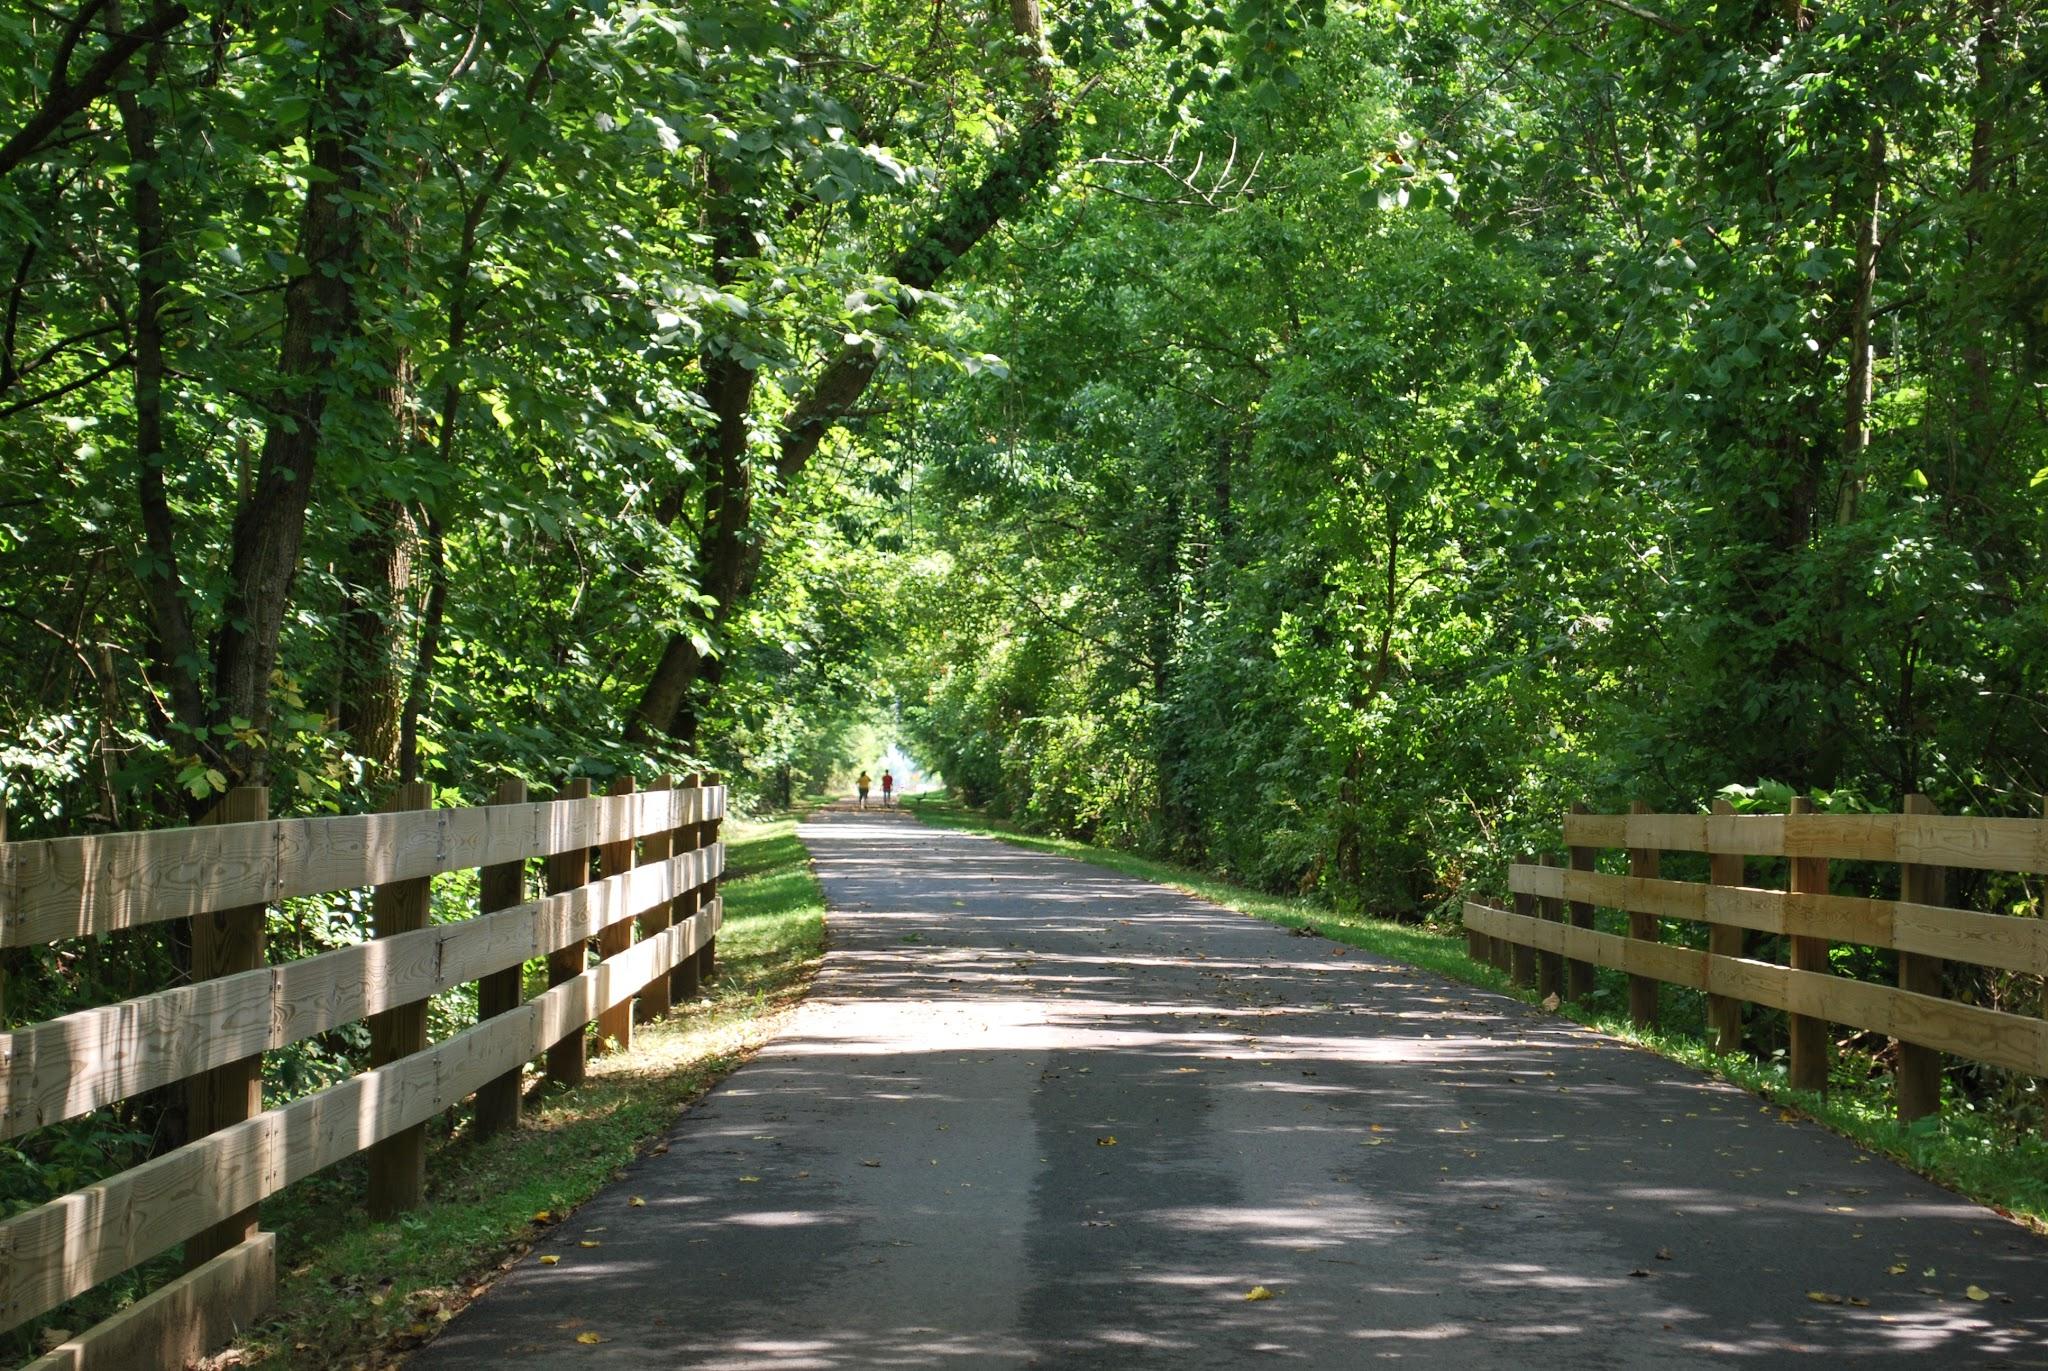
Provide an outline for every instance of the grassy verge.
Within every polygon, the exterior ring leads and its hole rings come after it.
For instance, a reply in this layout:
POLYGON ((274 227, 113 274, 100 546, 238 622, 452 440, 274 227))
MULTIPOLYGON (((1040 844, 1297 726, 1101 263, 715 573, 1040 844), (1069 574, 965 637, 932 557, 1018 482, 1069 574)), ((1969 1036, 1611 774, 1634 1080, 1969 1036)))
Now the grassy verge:
POLYGON ((727 824, 728 864, 718 977, 707 997, 639 1030, 632 1052, 593 1059, 583 1088, 528 1096, 524 1124, 512 1133, 478 1143, 463 1126, 436 1128, 430 1145, 428 1203, 394 1222, 369 1224, 362 1209, 364 1174, 361 1158, 310 1178, 264 1206, 263 1222, 280 1237, 280 1302, 271 1317, 216 1363, 220 1365, 267 1365, 319 1371, 381 1366, 425 1340, 528 1248, 542 1210, 555 1221, 596 1192, 629 1160, 658 1142, 682 1109, 767 1040, 809 983, 823 949, 823 900, 791 820, 727 824))
MULTIPOLYGON (((1782 1062, 1713 1053, 1701 1037, 1683 1032, 1636 1029, 1619 1006, 1625 1004, 1625 976, 1602 970, 1598 989, 1588 1002, 1562 1005, 1559 1012, 1576 1021, 1744 1088, 1767 1100, 1811 1117, 1831 1129, 2036 1230, 2048 1234, 2048 1139, 2015 1133, 1972 1111, 1966 1102, 1950 1101, 1940 1116, 1905 1126, 1898 1123, 1888 1077, 1838 1079, 1828 1095, 1790 1089, 1782 1062)), ((1467 957, 1462 932, 1445 926, 1407 924, 1335 912, 1308 902, 1260 893, 1219 878, 1125 852, 1015 831, 957 803, 936 797, 906 799, 906 807, 927 823, 997 838, 1027 848, 1069 856, 1176 889, 1251 916, 1291 928, 1310 924, 1330 938, 1535 1004, 1534 992, 1517 988, 1498 969, 1467 957)))

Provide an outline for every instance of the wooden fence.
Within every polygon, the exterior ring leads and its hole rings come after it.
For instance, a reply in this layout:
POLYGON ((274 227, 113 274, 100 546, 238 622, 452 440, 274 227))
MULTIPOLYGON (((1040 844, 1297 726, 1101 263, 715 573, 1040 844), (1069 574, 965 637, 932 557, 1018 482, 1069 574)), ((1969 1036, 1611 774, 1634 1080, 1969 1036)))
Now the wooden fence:
POLYGON ((635 793, 628 777, 602 798, 575 781, 555 801, 528 803, 522 782, 507 782, 487 807, 431 809, 424 787, 404 786, 378 815, 268 820, 263 789, 231 791, 208 824, 187 829, 0 844, 0 946, 19 946, 184 919, 191 930, 192 983, 19 1029, 0 1037, 0 1140, 184 1082, 190 1140, 132 1168, 0 1223, 0 1330, 10 1329, 183 1242, 187 1274, 41 1359, 33 1371, 178 1366, 216 1345, 266 1307, 274 1281, 272 1236, 256 1231, 256 1204, 296 1181, 358 1152, 371 1152, 368 1208, 385 1216, 418 1204, 424 1191, 424 1123, 473 1094, 480 1132, 517 1122, 522 1066, 543 1054, 555 1080, 582 1079, 588 1024, 599 1023, 599 1045, 630 1044, 634 1024, 695 993, 716 958, 725 789, 693 782, 635 793), (265 909, 279 900, 371 888, 375 940, 272 965, 264 958, 265 909), (371 1028, 372 1066, 345 1082, 272 1109, 261 1107, 261 1054, 365 1018, 371 1028), (436 874, 480 867, 478 914, 456 922, 429 923, 429 884, 436 874), (479 1023, 438 1043, 427 1041, 427 998, 470 981, 478 982, 479 1023), (541 955, 549 959, 549 989, 524 1000, 521 969, 541 955), (546 858, 546 894, 527 899, 527 864, 546 858))
POLYGON ((1570 860, 1516 863, 1509 872, 1515 911, 1469 902, 1463 908, 1470 950, 1545 996, 1578 997, 1590 990, 1595 965, 1628 972, 1632 1020, 1642 1026, 1655 1024, 1659 981, 1706 992, 1708 1024, 1718 1051, 1741 1048, 1744 1002, 1784 1010, 1789 1020, 1789 1075, 1796 1088, 1826 1088, 1830 1024, 1890 1035, 1899 1041, 1897 1093, 1901 1117, 1909 1120, 1938 1110, 1943 1052, 2035 1075, 2048 1074, 2048 1020, 1944 999, 1944 963, 1951 961, 2048 976, 2048 922, 1948 907, 1945 896, 1949 868, 2048 873, 2048 821, 1941 816, 1922 796, 1911 796, 1901 814, 1823 816, 1799 799, 1785 815, 1737 815, 1723 800, 1711 815, 1570 813, 1563 824, 1570 860), (1896 900, 1832 893, 1831 861, 1898 864, 1900 894, 1896 900), (1897 987, 1861 981, 1831 972, 1829 950, 1837 942, 1897 951, 1897 987), (1710 878, 1704 882, 1662 878, 1660 853, 1707 853, 1710 878), (1786 964, 1756 960, 1744 951, 1750 933, 1781 934, 1789 940, 1786 964), (1785 889, 1747 885, 1750 858, 1787 858, 1785 889), (1706 924, 1705 949, 1662 942, 1663 919, 1706 924), (1625 911, 1630 926, 1626 936, 1594 930, 1595 907, 1625 911), (1599 871, 1599 852, 1626 849, 1628 874, 1599 871))

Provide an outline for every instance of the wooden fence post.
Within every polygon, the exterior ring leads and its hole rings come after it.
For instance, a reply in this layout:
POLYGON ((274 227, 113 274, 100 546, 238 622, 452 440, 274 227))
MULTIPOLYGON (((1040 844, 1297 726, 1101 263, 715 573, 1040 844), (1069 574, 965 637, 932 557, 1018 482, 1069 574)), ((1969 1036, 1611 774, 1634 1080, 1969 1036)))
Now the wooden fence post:
MULTIPOLYGON (((1738 1052, 1742 1045, 1743 1001, 1732 997, 1709 993, 1707 1004, 1707 1017, 1714 1050, 1723 1053, 1738 1052)), ((1746 862, 1742 854, 1709 852, 1709 883, 1718 886, 1741 886, 1746 880, 1746 862)), ((1744 955, 1744 928, 1709 922, 1708 949, 1710 955, 1740 958, 1744 955)), ((1721 798, 1713 802, 1713 813, 1718 816, 1732 815, 1735 811, 1728 800, 1721 798)))
MULTIPOLYGON (((1566 963, 1566 998, 1580 1000, 1590 994, 1595 985, 1595 966, 1585 960, 1569 959, 1566 963)), ((1568 849, 1568 867, 1574 871, 1593 872, 1597 865, 1597 850, 1591 847, 1573 846, 1568 849)), ((1594 906, 1583 901, 1573 900, 1567 906, 1568 920, 1573 927, 1590 930, 1594 928, 1595 921, 1594 906)), ((1586 805, 1574 802, 1570 807, 1573 814, 1585 814, 1589 812, 1586 805)))
MULTIPOLYGON (((1536 982, 1536 948, 1526 943, 1518 941, 1510 943, 1510 972, 1512 983, 1521 988, 1532 988, 1536 982)), ((1517 892, 1513 896, 1513 910, 1518 915, 1533 917, 1537 914, 1537 901, 1534 895, 1517 892)), ((1534 865, 1534 856, 1525 854, 1516 860, 1522 865, 1534 865)))
MULTIPOLYGON (((1896 1081, 1897 1110, 1901 1123, 1939 1112, 1941 1101, 1942 1067, 1940 1051, 1900 1040, 1896 1081)), ((1913 864, 1901 864, 1901 898, 1904 902, 1936 906, 1947 904, 1947 874, 1944 868, 1913 864)), ((1901 951, 1897 955, 1899 989, 1939 997, 1943 988, 1944 962, 1937 957, 1901 951)), ((1904 813, 1930 815, 1940 812, 1927 796, 1917 793, 1904 797, 1904 813)))
MULTIPOLYGON (((258 904, 193 916, 190 920, 191 979, 195 982, 259 968, 265 964, 266 905, 258 904)), ((262 1111, 260 1053, 195 1077, 187 1085, 188 1138, 195 1139, 247 1119, 262 1111)), ((184 1264, 189 1271, 252 1238, 257 1230, 257 1211, 253 1206, 197 1234, 185 1243, 184 1264)), ((268 787, 246 786, 230 789, 204 821, 210 824, 260 822, 268 817, 268 787)))
MULTIPOLYGON (((1545 951, 1539 953, 1537 969, 1537 993, 1544 999, 1554 996, 1563 997, 1563 959, 1561 953, 1545 951)), ((1541 917, 1547 922, 1563 924, 1563 904, 1561 900, 1546 896, 1540 900, 1541 917)), ((1549 869, 1560 866, 1558 854, 1547 852, 1541 856, 1541 864, 1549 869)))
MULTIPOLYGON (((599 1052, 630 1051, 633 1041, 633 1001, 629 998, 601 1011, 598 1022, 597 1043, 599 1052)), ((630 836, 599 847, 599 879, 624 875, 634 867, 636 840, 630 836)), ((597 939, 598 955, 602 962, 629 951, 634 940, 635 920, 621 920, 601 930, 597 939)), ((636 787, 633 775, 626 773, 616 777, 608 793, 615 797, 635 794, 636 787)))
MULTIPOLYGON (((716 932, 705 941, 699 955, 698 977, 701 984, 708 984, 716 978, 716 932)), ((711 818, 702 826, 699 846, 711 846, 720 840, 721 819, 711 818)), ((714 877, 704 884, 700 904, 707 908, 717 896, 718 879, 714 877)), ((717 773, 707 773, 703 783, 708 787, 719 787, 720 779, 717 773)))
MULTIPOLYGON (((671 1008, 671 973, 663 972, 653 977, 639 992, 635 1011, 638 1022, 647 1023, 665 1016, 671 1008)), ((671 827, 642 838, 641 858, 644 865, 666 864, 674 852, 676 831, 671 827)), ((645 941, 664 933, 674 922, 675 901, 665 901, 654 906, 640 916, 640 940, 645 941)), ((673 777, 665 775, 654 781, 654 789, 671 795, 672 802, 675 785, 673 777)))
MULTIPOLYGON (((426 1139, 424 1123, 399 1131, 369 1148, 367 1209, 372 1220, 387 1219, 417 1207, 424 1200, 426 1139)), ((380 939, 424 928, 429 922, 431 877, 422 877, 378 886, 372 896, 373 937, 380 939)), ((384 1066, 427 1048, 427 1001, 419 1000, 373 1016, 369 1019, 372 1067, 384 1066)), ((383 808, 386 813, 430 810, 431 792, 422 781, 401 783, 383 808)))
MULTIPOLYGON (((586 1054, 585 1025, 579 1024, 546 1050, 546 1078, 563 1086, 581 1085, 585 1076, 586 1054)), ((589 883, 591 848, 579 847, 550 855, 545 866, 548 894, 560 894, 589 883)), ((549 987, 560 985, 582 975, 587 965, 587 941, 579 940, 548 954, 549 987)), ((590 781, 586 778, 571 779, 558 793, 558 800, 584 800, 590 798, 590 781)))
MULTIPOLYGON (((672 1003, 686 1003, 696 998, 700 991, 699 977, 700 959, 695 952, 679 961, 669 974, 672 1003)), ((696 915, 703 903, 701 889, 693 888, 677 898, 672 905, 674 923, 686 923, 696 915)), ((702 824, 692 823, 679 826, 675 831, 674 843, 677 853, 694 851, 702 846, 702 824)), ((701 790, 703 783, 700 776, 691 776, 680 782, 683 789, 701 790)))
MULTIPOLYGON (((478 1137, 486 1137, 518 1126, 521 1109, 521 1069, 516 1067, 481 1087, 476 1094, 475 1121, 478 1137)), ((479 874, 479 914, 486 914, 525 902, 525 861, 515 861, 482 868, 479 874)), ((518 964, 485 976, 478 981, 478 1012, 480 1021, 516 1010, 523 1001, 523 964, 518 964)), ((500 783, 492 797, 492 805, 524 805, 528 799, 526 782, 512 777, 500 783)))
MULTIPOLYGON (((1796 1090, 1825 1091, 1828 1080, 1828 1037, 1826 1020, 1788 1012, 1789 1044, 1789 1084, 1796 1090)), ((1795 894, 1827 894, 1830 886, 1828 857, 1795 857, 1788 859, 1788 892, 1795 894)), ((1829 970, 1829 945, 1827 939, 1793 934, 1789 941, 1789 965, 1794 969, 1826 974, 1829 970)), ((1814 813, 1811 799, 1801 796, 1792 798, 1787 812, 1792 816, 1814 813)), ((1796 913, 1799 901, 1788 901, 1788 913, 1796 913)), ((1793 829, 1788 825, 1788 842, 1793 829)))
MULTIPOLYGON (((1630 975, 1628 980, 1631 1023, 1638 1027, 1656 1027, 1659 1016, 1659 983, 1654 977, 1630 975)), ((1660 853, 1653 848, 1629 848, 1630 877, 1655 880, 1660 873, 1660 853)), ((1655 915, 1628 909, 1629 937, 1642 941, 1655 942, 1660 940, 1659 921, 1655 915)), ((1631 804, 1631 814, 1647 814, 1651 809, 1646 802, 1636 801, 1631 804)))

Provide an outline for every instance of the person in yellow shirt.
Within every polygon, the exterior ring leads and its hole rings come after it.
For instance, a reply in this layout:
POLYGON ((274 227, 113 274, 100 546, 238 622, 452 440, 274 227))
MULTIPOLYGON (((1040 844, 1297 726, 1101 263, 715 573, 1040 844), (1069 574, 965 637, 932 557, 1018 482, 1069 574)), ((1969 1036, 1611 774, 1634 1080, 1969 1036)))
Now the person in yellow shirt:
POLYGON ((871 777, 867 771, 862 770, 857 777, 858 807, 863 810, 865 809, 871 786, 871 777))

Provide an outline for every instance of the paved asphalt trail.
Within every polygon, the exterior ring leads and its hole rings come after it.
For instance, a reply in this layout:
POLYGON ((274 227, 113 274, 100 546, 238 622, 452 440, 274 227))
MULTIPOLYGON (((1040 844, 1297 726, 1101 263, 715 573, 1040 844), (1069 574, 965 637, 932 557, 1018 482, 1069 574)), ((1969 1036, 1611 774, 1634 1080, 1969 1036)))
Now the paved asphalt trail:
POLYGON ((831 954, 811 996, 781 1038, 678 1121, 668 1153, 650 1158, 540 1243, 560 1264, 522 1263, 413 1361, 427 1371, 533 1364, 613 1368, 1352 1367, 1385 1361, 1437 1367, 1807 1365, 1824 1356, 1880 1366, 2048 1366, 2048 1243, 1809 1124, 1785 1122, 1749 1096, 1530 1008, 1081 864, 883 816, 830 813, 803 828, 831 902, 831 954))

